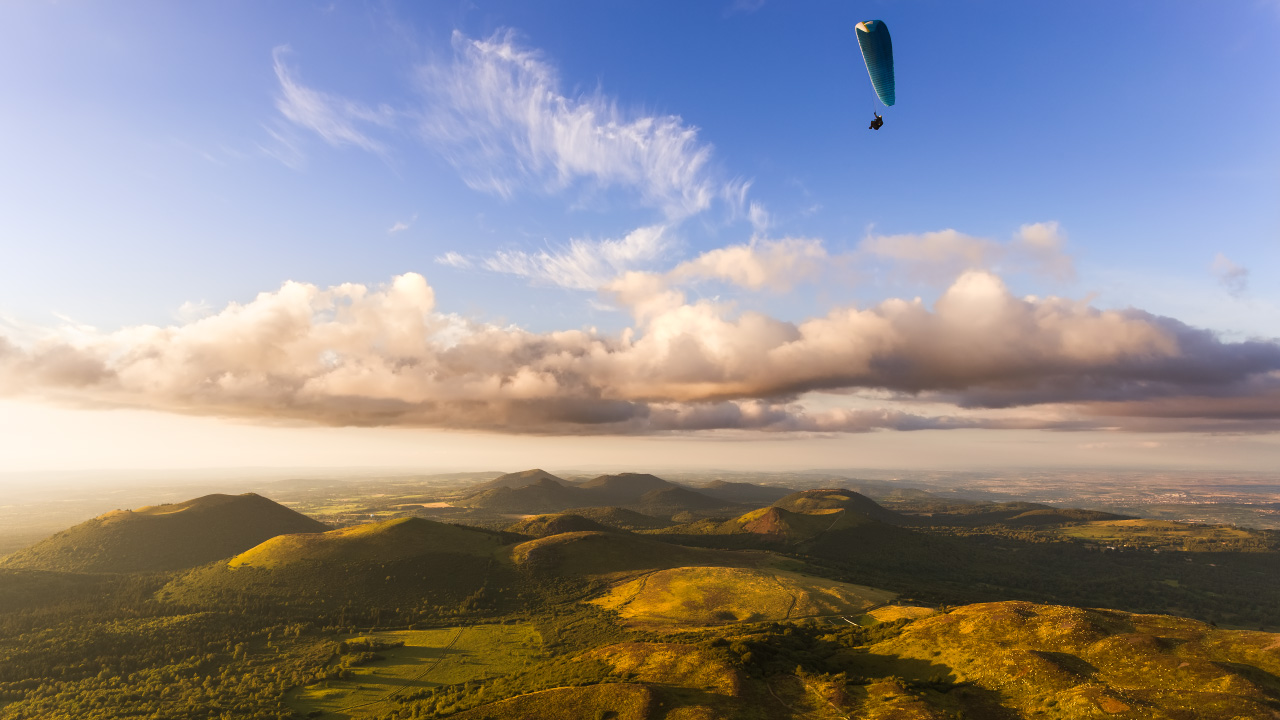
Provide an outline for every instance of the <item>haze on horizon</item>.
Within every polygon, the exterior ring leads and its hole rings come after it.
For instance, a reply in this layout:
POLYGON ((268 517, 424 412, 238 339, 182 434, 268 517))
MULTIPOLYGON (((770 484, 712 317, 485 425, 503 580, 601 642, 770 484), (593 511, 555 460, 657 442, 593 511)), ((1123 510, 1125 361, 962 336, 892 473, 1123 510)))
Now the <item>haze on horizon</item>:
POLYGON ((1198 4, 925 4, 912 6, 733 2, 694 8, 672 2, 610 7, 568 1, 544 12, 519 3, 110 6, 17 1, 0 8, 0 158, 0 451, 5 471, 326 466, 514 470, 535 466, 723 469, 1105 467, 1272 471, 1280 458, 1280 103, 1280 14, 1272 2, 1215 8, 1215 42, 1188 47, 1185 28, 1204 21, 1198 4), (881 131, 867 132, 871 93, 851 27, 875 14, 893 30, 899 96, 881 131), (1082 18, 1107 17, 1090 25, 1087 53, 1078 29, 1082 18))

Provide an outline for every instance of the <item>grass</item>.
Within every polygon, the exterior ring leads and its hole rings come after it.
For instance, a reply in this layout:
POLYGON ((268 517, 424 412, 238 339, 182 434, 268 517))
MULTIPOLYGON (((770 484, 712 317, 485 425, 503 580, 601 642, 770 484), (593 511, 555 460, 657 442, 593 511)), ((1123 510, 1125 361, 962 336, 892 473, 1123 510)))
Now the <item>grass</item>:
POLYGON ((289 698, 291 705, 304 714, 317 710, 326 713, 325 717, 358 718, 386 711, 389 705, 384 701, 398 694, 502 676, 518 671, 540 656, 541 638, 531 624, 490 624, 424 630, 379 632, 358 636, 386 644, 404 642, 404 646, 376 651, 384 659, 351 668, 349 678, 329 680, 299 690, 289 698))
POLYGON ((597 718, 617 720, 647 720, 653 716, 657 702, 654 692, 644 685, 611 683, 584 687, 557 688, 515 697, 451 716, 459 720, 512 720, 530 718, 597 718))
POLYGON ((717 567, 684 567, 654 572, 616 586, 593 603, 618 612, 630 626, 654 628, 685 628, 839 615, 858 615, 875 606, 892 600, 896 595, 883 590, 837 582, 786 571, 717 567))
POLYGON ((912 622, 900 635, 873 646, 868 655, 905 667, 912 663, 948 668, 951 679, 1002 696, 1002 703, 1024 714, 1054 718, 1078 718, 1112 714, 1121 717, 1179 717, 1178 713, 1194 709, 1196 717, 1270 717, 1280 698, 1280 660, 1274 651, 1280 647, 1275 635, 1221 630, 1190 619, 1014 602, 976 604, 912 622))
POLYGON ((1267 543, 1266 533, 1231 526, 1190 524, 1164 520, 1134 519, 1135 520, 1098 521, 1066 527, 1053 531, 1058 535, 1092 542, 1119 546, 1126 545, 1187 550, 1221 550, 1238 543, 1267 543))
POLYGON ((231 559, 227 564, 229 568, 250 567, 273 569, 303 561, 345 562, 358 561, 385 561, 426 554, 452 553, 470 555, 491 556, 503 543, 499 535, 481 530, 460 527, 417 518, 399 518, 315 534, 282 535, 271 539, 231 559))

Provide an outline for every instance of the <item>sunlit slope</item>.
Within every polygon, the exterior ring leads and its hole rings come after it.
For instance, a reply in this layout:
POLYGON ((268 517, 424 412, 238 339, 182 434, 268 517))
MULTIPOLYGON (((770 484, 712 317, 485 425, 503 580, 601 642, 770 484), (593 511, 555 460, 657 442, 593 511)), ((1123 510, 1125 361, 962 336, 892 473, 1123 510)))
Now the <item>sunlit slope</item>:
POLYGON ((1219 629, 1189 619, 1016 602, 966 605, 944 614, 913 621, 899 636, 870 647, 872 656, 893 656, 906 668, 912 661, 950 668, 951 678, 998 694, 1006 707, 1016 708, 1024 716, 1076 718, 1273 718, 1280 709, 1280 635, 1219 629))
POLYGON ((872 607, 891 601, 896 595, 883 590, 837 582, 774 569, 711 567, 682 567, 654 572, 614 587, 603 597, 593 601, 602 607, 617 611, 629 624, 646 627, 696 627, 749 622, 774 621, 819 616, 859 615, 872 607))
POLYGON ((467 610, 454 605, 485 587, 504 588, 512 583, 508 551, 501 533, 440 523, 418 518, 401 518, 309 535, 291 535, 274 538, 225 562, 198 568, 171 582, 164 590, 165 597, 195 604, 217 604, 221 599, 254 597, 290 606, 310 605, 331 608, 340 603, 356 603, 364 607, 395 607, 406 613, 417 607, 422 613, 467 610))
POLYGON ((759 562, 759 558, 731 552, 677 546, 634 535, 614 532, 569 532, 522 543, 514 548, 511 555, 520 566, 539 573, 578 577, 596 576, 672 567, 692 564, 741 565, 759 562))
POLYGON ((502 544, 502 536, 485 530, 436 522, 419 518, 400 518, 335 530, 319 534, 278 536, 232 558, 227 564, 230 568, 251 567, 268 569, 313 562, 340 563, 377 561, 383 562, 434 554, 461 554, 489 558, 502 544))
POLYGON ((241 495, 209 495, 180 503, 114 511, 75 526, 8 557, 3 564, 10 567, 82 572, 130 572, 176 570, 230 557, 273 537, 290 533, 321 533, 328 529, 325 525, 256 494, 249 493, 241 495))
POLYGON ((815 513, 823 511, 844 510, 853 519, 871 520, 889 524, 902 524, 904 520, 903 516, 878 504, 869 498, 853 491, 841 489, 820 489, 803 491, 791 494, 775 502, 773 506, 796 513, 815 513))
POLYGON ((1273 551, 1280 548, 1280 532, 1272 530, 1256 530, 1225 525, 1211 525, 1148 519, 1122 519, 1079 523, 1053 530, 1058 535, 1113 546, 1128 545, 1202 552, 1243 551, 1273 551))
POLYGON ((611 683, 582 687, 558 688, 519 696, 448 716, 457 720, 525 720, 535 718, 563 718, 567 720, 607 718, 614 720, 648 720, 664 716, 676 719, 679 715, 658 714, 658 702, 653 691, 645 685, 625 683, 611 683))

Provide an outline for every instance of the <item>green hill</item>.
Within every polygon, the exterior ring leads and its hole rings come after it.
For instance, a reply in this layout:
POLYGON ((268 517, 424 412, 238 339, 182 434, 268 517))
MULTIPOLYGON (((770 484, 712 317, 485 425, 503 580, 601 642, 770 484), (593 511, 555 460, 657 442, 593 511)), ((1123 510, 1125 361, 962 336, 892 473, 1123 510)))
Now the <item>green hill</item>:
POLYGON ((256 494, 234 495, 214 494, 179 503, 113 511, 65 530, 4 559, 3 567, 80 572, 145 572, 183 569, 235 555, 275 536, 290 533, 321 533, 328 529, 325 525, 256 494))
MULTIPOLYGON (((509 550, 503 533, 452 525, 416 518, 400 518, 316 534, 278 536, 224 562, 198 568, 170 582, 160 594, 168 599, 200 606, 243 603, 247 597, 281 606, 306 607, 336 610, 344 605, 356 606, 350 614, 367 616, 370 611, 395 607, 402 622, 444 611, 451 613, 465 609, 458 605, 487 586, 497 589, 516 585, 509 562, 503 562, 509 550)), ((473 598, 471 610, 481 607, 483 598, 473 598)))
POLYGON ((583 483, 579 487, 590 492, 593 499, 592 505, 632 505, 640 502, 646 493, 680 487, 651 474, 637 473, 620 473, 599 476, 583 483))
POLYGON ((839 489, 817 489, 793 493, 773 503, 774 506, 797 513, 811 513, 827 510, 843 510, 851 515, 890 524, 902 524, 906 521, 900 514, 883 507, 864 495, 849 490, 839 489))
POLYGON ((967 606, 910 623, 900 635, 871 647, 871 654, 896 657, 905 668, 913 661, 945 667, 952 682, 967 684, 986 692, 998 693, 1004 707, 1018 711, 1019 716, 1154 718, 1274 718, 1280 708, 1280 662, 1276 634, 1223 630, 1189 619, 1016 602, 1001 602, 967 606))
POLYGON ((577 514, 567 513, 557 513, 540 515, 524 519, 509 526, 505 530, 513 533, 538 538, 569 532, 592 531, 603 531, 608 529, 599 523, 577 514))
POLYGON ((513 473, 505 474, 487 482, 481 483, 474 488, 475 493, 499 488, 519 489, 546 480, 565 486, 571 485, 566 480, 540 469, 532 469, 513 473))
POLYGON ((711 567, 680 567, 651 573, 619 585, 594 602, 604 608, 617 611, 626 622, 634 626, 655 629, 712 626, 738 623, 791 620, 820 616, 857 616, 877 605, 889 602, 896 596, 888 591, 832 581, 775 569, 711 567))
POLYGON ((650 490, 643 494, 636 505, 645 514, 657 516, 668 516, 690 511, 694 512, 716 510, 733 504, 678 486, 650 490))
POLYGON ((675 524, 673 521, 644 514, 636 511, 618 507, 588 507, 584 508, 571 508, 567 512, 588 518, 600 524, 610 528, 632 531, 653 530, 671 527, 675 524))
POLYGON ((735 553, 672 545, 640 536, 610 532, 571 532, 525 542, 515 547, 511 556, 523 567, 538 573, 574 577, 595 576, 696 564, 703 565, 744 565, 758 561, 735 553))
POLYGON ((726 533, 748 533, 766 537, 786 543, 795 543, 814 538, 824 532, 851 526, 866 521, 841 509, 837 509, 808 513, 793 512, 780 507, 772 506, 755 510, 721 524, 715 532, 726 533))
POLYGON ((569 507, 593 504, 590 495, 579 488, 567 486, 549 477, 543 477, 529 484, 517 487, 502 486, 483 491, 470 496, 457 504, 463 506, 500 512, 526 514, 559 512, 569 507))

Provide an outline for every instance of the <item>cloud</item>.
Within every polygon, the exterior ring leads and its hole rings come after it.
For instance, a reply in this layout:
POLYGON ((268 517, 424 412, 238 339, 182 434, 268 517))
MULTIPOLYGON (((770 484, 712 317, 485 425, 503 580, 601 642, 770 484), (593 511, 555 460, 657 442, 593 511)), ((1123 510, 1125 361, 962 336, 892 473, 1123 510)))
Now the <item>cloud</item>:
POLYGON ((858 251, 863 257, 890 262, 912 281, 940 284, 949 282, 963 272, 973 270, 998 270, 1004 272, 1031 272, 1060 281, 1068 281, 1074 278, 1074 268, 1070 257, 1064 253, 1065 235, 1058 223, 1050 222, 1022 225, 1010 243, 999 243, 989 239, 972 236, 950 229, 920 234, 869 236, 859 245, 858 251))
POLYGON ((1244 294, 1247 290, 1249 270, 1235 263, 1221 253, 1217 253, 1211 265, 1211 270, 1218 278, 1221 285, 1234 297, 1238 297, 1244 294))
MULTIPOLYGON (((384 104, 374 108, 304 86, 283 60, 289 49, 286 45, 273 49, 274 70, 280 85, 280 93, 276 101, 276 107, 285 118, 296 126, 314 132, 333 146, 351 145, 383 156, 386 152, 386 147, 363 130, 361 126, 392 127, 397 113, 384 104)), ((275 134, 277 140, 283 140, 279 134, 275 134)), ((289 148, 296 154, 296 147, 289 148)))
POLYGON ((621 274, 659 259, 670 244, 666 226, 657 225, 636 229, 621 239, 596 241, 574 238, 567 245, 533 253, 517 250, 500 251, 477 261, 479 266, 491 271, 527 278, 533 281, 572 289, 593 290, 602 287, 621 274))
POLYGON ((579 330, 539 333, 471 321, 437 311, 434 292, 422 276, 407 273, 378 288, 348 283, 327 288, 293 282, 200 319, 169 327, 141 326, 106 332, 85 329, 19 341, 0 335, 0 391, 93 406, 145 407, 165 411, 263 420, 292 419, 334 425, 407 425, 531 433, 632 433, 723 429, 807 432, 1009 427, 1256 430, 1280 425, 1280 345, 1264 342, 1225 343, 1211 333, 1136 310, 1110 311, 1063 298, 1016 298, 989 272, 971 271, 959 277, 933 307, 894 298, 864 309, 845 307, 795 324, 708 300, 689 301, 658 274, 625 274, 615 294, 636 317, 636 327, 615 335, 579 330), (871 393, 854 406, 819 409, 811 401, 817 393, 871 393))
POLYGON ((473 265, 470 259, 455 252, 451 251, 435 258, 435 262, 439 264, 461 269, 471 268, 473 265))
POLYGON ((409 221, 398 221, 388 228, 387 233, 390 234, 396 234, 408 230, 417 219, 417 214, 414 214, 409 221))
POLYGON ((670 281, 679 282, 700 279, 719 279, 753 291, 768 287, 777 291, 789 290, 795 283, 817 276, 828 256, 820 241, 811 239, 788 239, 777 240, 757 239, 748 244, 715 249, 679 265, 666 276, 670 281))
POLYGON ((519 46, 510 30, 479 40, 454 33, 454 63, 424 67, 420 74, 428 102, 421 128, 424 138, 455 166, 470 187, 508 197, 527 187, 554 194, 584 181, 598 187, 622 187, 636 191, 643 204, 661 209, 672 220, 705 211, 716 197, 726 194, 726 183, 715 180, 709 166, 712 147, 698 140, 698 130, 674 115, 654 115, 620 110, 615 101, 599 93, 569 96, 562 91, 555 69, 536 51, 519 46))

